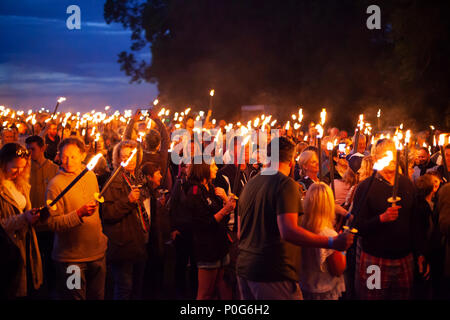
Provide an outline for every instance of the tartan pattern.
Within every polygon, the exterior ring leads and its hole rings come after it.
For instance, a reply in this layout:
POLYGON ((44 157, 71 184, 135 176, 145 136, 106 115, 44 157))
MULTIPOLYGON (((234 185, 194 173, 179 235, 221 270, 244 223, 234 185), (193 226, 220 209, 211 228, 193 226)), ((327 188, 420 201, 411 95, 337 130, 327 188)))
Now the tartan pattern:
POLYGON ((387 259, 372 256, 364 252, 359 245, 357 248, 357 254, 355 278, 355 289, 358 298, 362 300, 405 300, 410 299, 412 290, 414 273, 414 259, 412 253, 405 257, 400 259, 387 259), (367 268, 372 265, 380 266, 380 281, 381 289, 369 289, 367 285, 367 280, 374 273, 367 273, 367 268))

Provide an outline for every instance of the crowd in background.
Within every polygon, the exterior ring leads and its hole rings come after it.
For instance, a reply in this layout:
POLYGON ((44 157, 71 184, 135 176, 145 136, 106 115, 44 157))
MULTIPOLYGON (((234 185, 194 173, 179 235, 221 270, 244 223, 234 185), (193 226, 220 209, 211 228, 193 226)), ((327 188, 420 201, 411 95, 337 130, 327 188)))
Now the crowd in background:
MULTIPOLYGON (((218 128, 221 139, 202 143, 205 148, 210 142, 223 149, 225 155, 210 164, 203 159, 189 163, 174 164, 170 155, 179 141, 170 141, 173 130, 184 128, 193 138, 195 118, 191 115, 175 127, 153 112, 145 115, 152 120, 150 128, 139 110, 126 122, 115 120, 107 123, 75 128, 75 123, 37 122, 31 126, 23 121, 10 122, 1 132, 0 169, 1 254, 0 291, 2 298, 37 299, 310 299, 450 299, 450 187, 447 183, 450 160, 450 145, 443 146, 444 154, 423 145, 429 137, 422 133, 414 135, 408 145, 408 153, 397 160, 396 143, 390 138, 372 139, 360 132, 349 138, 347 132, 332 127, 318 143, 313 125, 304 134, 288 127, 280 127, 278 169, 270 174, 261 174, 269 165, 263 155, 234 137, 230 148, 225 142, 227 122, 212 123, 209 111, 201 129, 218 128), (48 200, 54 200, 84 169, 97 152, 103 155, 93 170, 88 171, 54 206, 47 208, 48 200), (396 161, 400 164, 400 176, 397 181, 399 201, 394 204, 387 202, 395 185, 396 161), (390 151, 395 156, 390 163, 374 174, 373 166, 390 151), (374 289, 368 285, 374 272, 370 266, 380 267, 380 279, 373 280, 374 289), (82 279, 69 285, 69 278, 78 267, 82 279), (122 166, 117 175, 111 175, 122 166)), ((188 148, 194 152, 197 143, 192 138, 188 148)))

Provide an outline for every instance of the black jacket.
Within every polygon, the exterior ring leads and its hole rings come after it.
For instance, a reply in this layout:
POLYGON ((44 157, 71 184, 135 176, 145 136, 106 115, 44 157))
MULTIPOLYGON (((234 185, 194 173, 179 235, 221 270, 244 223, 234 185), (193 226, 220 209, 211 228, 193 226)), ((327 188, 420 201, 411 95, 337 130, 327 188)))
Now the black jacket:
POLYGON ((365 193, 369 186, 371 178, 366 179, 358 185, 355 193, 354 202, 353 213, 355 217, 354 224, 359 231, 359 234, 362 238, 362 247, 363 251, 373 256, 389 259, 397 259, 405 257, 410 253, 423 254, 425 245, 423 235, 420 230, 420 216, 417 212, 417 198, 414 186, 410 180, 402 175, 399 176, 398 185, 398 195, 402 200, 397 204, 400 206, 398 219, 392 222, 381 223, 379 216, 384 213, 391 204, 386 201, 391 197, 393 190, 393 186, 388 183, 380 174, 374 179, 366 199, 362 204, 365 193))
POLYGON ((146 244, 148 240, 148 233, 144 232, 138 215, 137 204, 129 202, 128 197, 130 189, 122 175, 120 173, 112 182, 104 194, 105 201, 102 207, 102 217, 105 235, 107 235, 108 239, 107 259, 110 261, 138 261, 147 259, 146 244))
POLYGON ((214 215, 223 208, 223 203, 221 199, 215 195, 214 186, 212 185, 209 186, 209 192, 203 185, 197 184, 192 184, 188 189, 186 204, 186 208, 192 217, 192 224, 194 240, 194 249, 196 253, 197 261, 206 262, 213 262, 221 259, 227 255, 229 250, 229 242, 226 228, 223 222, 217 222, 214 215))

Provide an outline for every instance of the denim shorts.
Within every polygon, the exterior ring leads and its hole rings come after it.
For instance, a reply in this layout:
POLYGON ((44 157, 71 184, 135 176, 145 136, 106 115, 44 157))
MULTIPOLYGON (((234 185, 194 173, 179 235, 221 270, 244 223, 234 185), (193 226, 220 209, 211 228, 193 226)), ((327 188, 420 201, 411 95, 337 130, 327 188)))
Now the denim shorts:
POLYGON ((229 263, 230 265, 230 257, 228 253, 225 257, 220 260, 215 261, 211 262, 197 262, 197 268, 202 269, 214 269, 223 267, 228 265, 229 263))

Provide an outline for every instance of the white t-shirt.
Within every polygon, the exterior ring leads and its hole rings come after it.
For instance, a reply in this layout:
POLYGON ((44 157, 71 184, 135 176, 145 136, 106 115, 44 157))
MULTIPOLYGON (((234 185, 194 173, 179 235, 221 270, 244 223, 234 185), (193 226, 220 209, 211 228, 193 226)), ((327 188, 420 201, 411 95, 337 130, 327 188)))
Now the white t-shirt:
POLYGON ((3 184, 17 204, 22 213, 26 206, 26 198, 16 187, 13 181, 12 181, 5 179, 3 182, 3 184))
MULTIPOLYGON (((323 293, 330 292, 332 297, 339 297, 345 290, 345 283, 343 275, 336 277, 331 275, 328 270, 326 259, 333 254, 334 250, 330 249, 301 247, 302 257, 301 259, 302 265, 299 276, 299 282, 302 290, 312 293, 323 293)), ((329 228, 324 228, 318 235, 329 237, 334 237, 338 235, 336 231, 329 228)))

